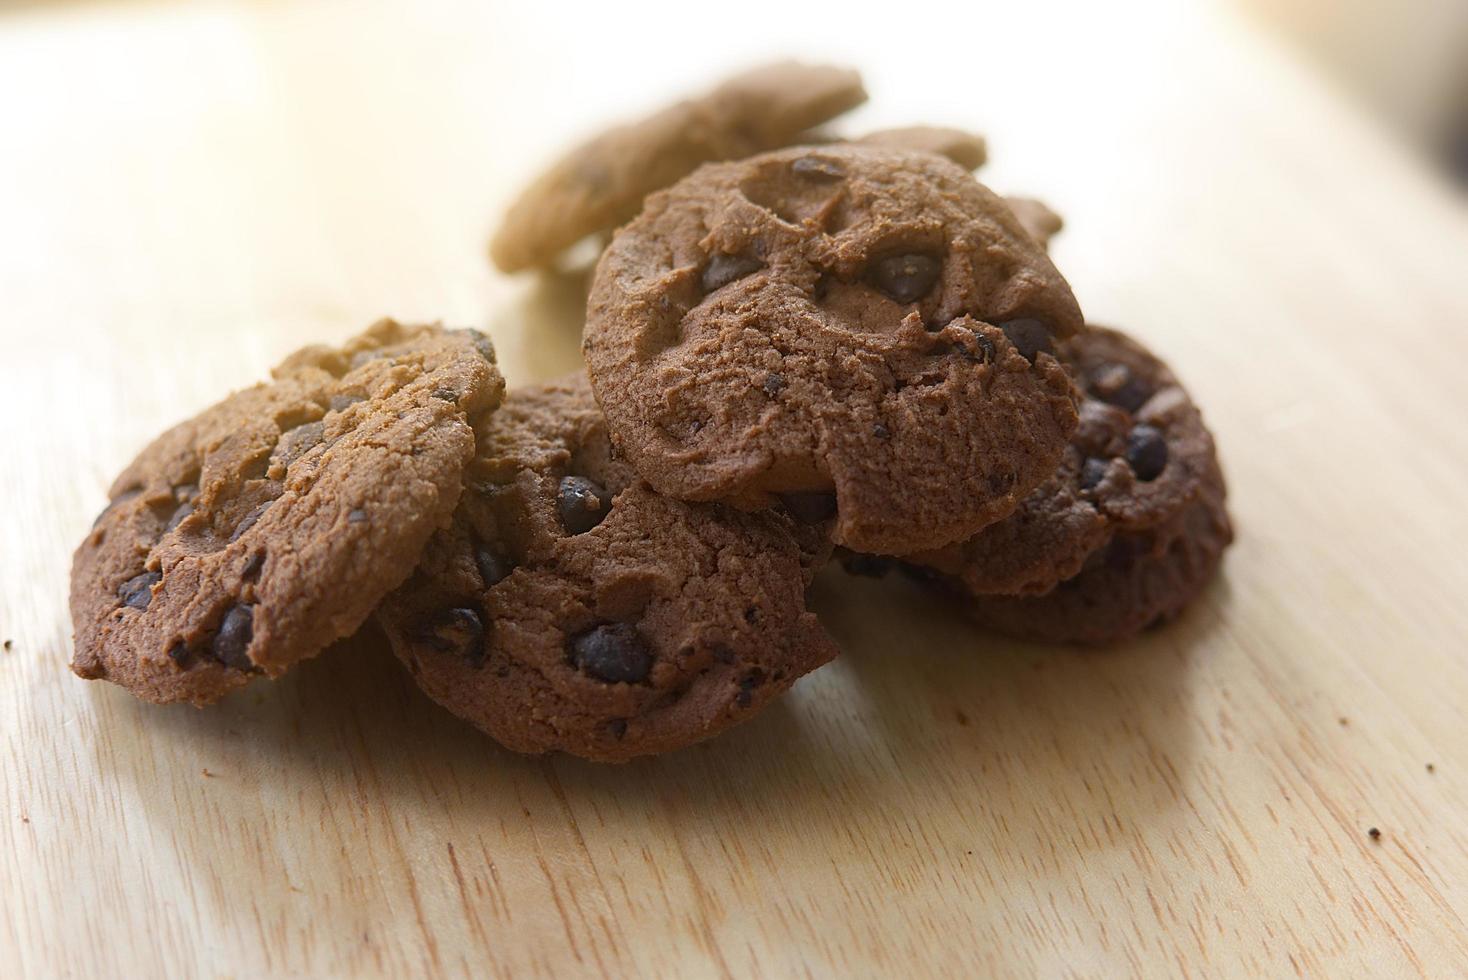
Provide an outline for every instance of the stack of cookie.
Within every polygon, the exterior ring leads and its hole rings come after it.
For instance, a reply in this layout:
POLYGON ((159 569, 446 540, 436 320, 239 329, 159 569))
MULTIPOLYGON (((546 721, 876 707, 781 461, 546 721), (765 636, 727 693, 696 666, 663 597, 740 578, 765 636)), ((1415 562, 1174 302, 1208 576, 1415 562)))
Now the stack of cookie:
POLYGON ((955 596, 983 627, 1052 642, 1110 643, 1177 614, 1210 578, 1231 535, 1212 437, 1168 366, 1121 332, 1090 326, 1044 248, 1060 221, 1036 201, 999 199, 968 173, 985 158, 981 138, 923 126, 841 141, 812 129, 866 98, 855 72, 787 64, 758 70, 577 149, 522 195, 493 242, 492 256, 506 270, 547 266, 578 242, 628 220, 600 254, 587 307, 584 375, 506 394, 488 340, 475 332, 382 322, 340 348, 308 347, 281 363, 270 382, 238 393, 159 438, 116 480, 111 501, 76 554, 71 587, 78 675, 115 681, 146 700, 210 703, 257 675, 275 676, 374 619, 420 686, 434 699, 513 749, 616 760, 679 748, 743 720, 838 652, 803 598, 812 575, 835 554, 850 571, 904 570, 955 596))

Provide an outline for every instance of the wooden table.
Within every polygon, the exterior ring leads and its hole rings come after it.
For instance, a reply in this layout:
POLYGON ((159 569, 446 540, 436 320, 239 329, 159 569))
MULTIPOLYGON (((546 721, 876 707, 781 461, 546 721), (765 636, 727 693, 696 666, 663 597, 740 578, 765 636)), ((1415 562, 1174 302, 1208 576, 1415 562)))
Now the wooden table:
POLYGON ((0 556, 0 971, 28 976, 466 974, 502 976, 1459 975, 1468 961, 1468 561, 1468 431, 1460 398, 1468 349, 1468 214, 1462 201, 1281 50, 1224 9, 1163 3, 931 15, 931 24, 826 22, 788 2, 654 19, 649 8, 245 3, 35 5, 0 13, 0 272, 4 465, 0 556), (861 64, 875 98, 850 128, 926 119, 977 126, 991 137, 993 186, 1046 196, 1071 222, 1054 251, 1093 320, 1127 326, 1168 356, 1204 406, 1222 446, 1240 535, 1222 577, 1182 622, 1117 650, 1087 653, 1015 645, 973 632, 952 608, 905 585, 822 574, 812 599, 845 653, 754 722, 708 745, 621 768, 512 756, 426 701, 370 637, 206 710, 152 707, 68 673, 67 565, 114 473, 156 432, 262 374, 301 342, 340 339, 384 313, 490 326, 512 383, 553 376, 578 363, 579 300, 567 282, 499 278, 483 262, 483 240, 509 193, 575 132, 779 49, 861 64))

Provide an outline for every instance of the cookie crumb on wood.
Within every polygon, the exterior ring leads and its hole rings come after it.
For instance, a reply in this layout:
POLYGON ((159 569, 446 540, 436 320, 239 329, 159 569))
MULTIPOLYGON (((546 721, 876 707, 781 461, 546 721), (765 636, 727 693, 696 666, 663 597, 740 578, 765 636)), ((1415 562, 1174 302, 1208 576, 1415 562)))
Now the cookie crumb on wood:
POLYGON ((1372 827, 1368 829, 1368 836, 1375 842, 1379 842, 1382 835, 1382 833, 1378 827, 1372 827))
POLYGON ((1430 762, 1425 765, 1426 771, 1430 774, 1435 773, 1435 765, 1430 762))

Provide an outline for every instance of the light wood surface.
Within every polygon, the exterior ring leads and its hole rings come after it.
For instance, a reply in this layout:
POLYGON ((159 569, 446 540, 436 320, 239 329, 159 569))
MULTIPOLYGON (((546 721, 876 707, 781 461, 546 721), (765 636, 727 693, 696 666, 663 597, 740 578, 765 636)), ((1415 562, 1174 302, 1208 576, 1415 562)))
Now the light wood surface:
POLYGON ((1305 70, 1227 11, 1194 4, 905 8, 919 25, 753 3, 655 17, 652 7, 406 3, 32 4, 0 13, 0 389, 4 469, 0 488, 0 972, 13 976, 487 975, 492 976, 1460 975, 1468 961, 1468 517, 1468 433, 1461 400, 1468 333, 1468 214, 1459 199, 1305 70), (115 473, 150 438, 307 341, 341 339, 382 313, 489 325, 512 384, 550 377, 578 363, 576 283, 496 277, 482 245, 507 196, 568 138, 761 56, 786 51, 859 64, 875 98, 847 128, 927 120, 973 126, 991 138, 993 187, 1043 196, 1070 220, 1054 251, 1092 319, 1128 327, 1169 358, 1203 405, 1221 445, 1240 534, 1219 581, 1180 623, 1119 649, 1090 653, 1019 646, 974 633, 950 607, 907 586, 822 574, 812 599, 845 653, 752 723, 700 748, 619 768, 510 755, 426 701, 370 636, 207 710, 152 707, 69 674, 68 563, 115 473))

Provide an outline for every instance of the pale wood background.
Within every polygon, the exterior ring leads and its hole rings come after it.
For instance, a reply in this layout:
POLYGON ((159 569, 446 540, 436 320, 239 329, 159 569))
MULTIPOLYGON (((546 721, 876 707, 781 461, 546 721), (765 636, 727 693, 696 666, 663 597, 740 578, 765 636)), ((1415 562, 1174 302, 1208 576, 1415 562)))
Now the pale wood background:
POLYGON ((4 403, 0 576, 0 897, 0 972, 33 976, 465 974, 502 976, 1455 975, 1468 963, 1468 561, 1468 432, 1461 400, 1468 343, 1468 217, 1463 202, 1255 29, 1205 4, 1006 5, 1001 11, 825 19, 787 3, 722 5, 669 18, 632 6, 270 3, 141 4, 35 4, 0 13, 0 397, 4 403), (512 383, 554 375, 578 361, 575 284, 498 278, 483 262, 483 239, 508 194, 573 133, 766 53, 837 57, 863 66, 875 99, 851 127, 928 119, 977 126, 991 137, 993 186, 1045 196, 1071 220, 1054 251, 1093 319, 1129 327, 1169 357, 1203 404, 1221 442, 1241 535, 1221 579, 1183 622, 1123 648, 1095 654, 1017 646, 973 633, 951 609, 905 586, 823 575, 813 599, 846 654, 753 723, 705 747, 620 768, 512 756, 425 701, 370 638, 209 710, 150 707, 68 673, 67 566, 113 475, 146 440, 308 340, 341 338, 383 313, 489 325, 512 383))

